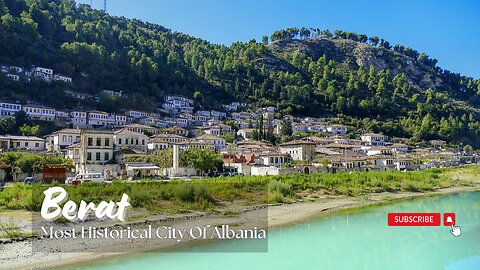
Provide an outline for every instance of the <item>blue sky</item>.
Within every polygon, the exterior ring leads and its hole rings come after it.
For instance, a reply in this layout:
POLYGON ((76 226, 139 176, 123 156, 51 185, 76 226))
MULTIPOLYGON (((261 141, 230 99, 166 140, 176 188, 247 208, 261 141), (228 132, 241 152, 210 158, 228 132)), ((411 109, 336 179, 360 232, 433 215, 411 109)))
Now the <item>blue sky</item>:
MULTIPOLYGON (((392 43, 405 45, 438 59, 440 67, 469 76, 480 79, 480 36, 478 30, 480 23, 480 1, 472 0, 459 1, 431 0, 374 1, 370 0, 357 1, 335 0, 237 0, 109 0, 107 10, 110 14, 134 18, 162 25, 175 31, 181 32, 205 39, 211 42, 228 45, 236 41, 248 41, 254 38, 259 41, 263 35, 270 35, 273 31, 289 27, 311 27, 334 30, 338 29, 382 37, 392 43)), ((103 8, 103 0, 93 0, 93 8, 103 8)), ((90 3, 90 0, 77 0, 78 3, 90 3)))

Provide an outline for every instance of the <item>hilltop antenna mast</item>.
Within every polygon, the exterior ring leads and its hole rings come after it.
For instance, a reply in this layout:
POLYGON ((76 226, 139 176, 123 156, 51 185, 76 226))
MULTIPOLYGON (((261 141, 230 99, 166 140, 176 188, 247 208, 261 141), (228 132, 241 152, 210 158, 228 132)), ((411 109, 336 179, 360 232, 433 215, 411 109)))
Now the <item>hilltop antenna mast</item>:
POLYGON ((105 13, 107 10, 107 0, 104 0, 104 8, 103 9, 105 13))

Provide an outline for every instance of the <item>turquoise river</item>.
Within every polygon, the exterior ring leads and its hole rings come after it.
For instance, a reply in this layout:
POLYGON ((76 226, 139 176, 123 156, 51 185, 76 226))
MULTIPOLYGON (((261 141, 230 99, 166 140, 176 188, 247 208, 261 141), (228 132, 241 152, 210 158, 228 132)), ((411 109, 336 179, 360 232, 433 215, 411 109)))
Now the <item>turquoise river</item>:
POLYGON ((480 192, 419 199, 391 204, 344 211, 339 214, 324 217, 300 224, 270 230, 268 234, 268 252, 235 253, 221 252, 208 252, 213 247, 218 251, 218 245, 223 245, 227 251, 229 245, 252 245, 251 241, 221 241, 179 249, 174 252, 166 252, 152 253, 99 262, 85 266, 69 268, 87 270, 134 269, 183 269, 187 270, 202 269, 214 270, 295 269, 319 269, 323 270, 334 269, 350 270, 357 269, 388 269, 457 270, 480 269, 480 192), (457 217, 457 225, 461 227, 462 235, 456 238, 451 235, 448 227, 387 227, 387 216, 388 212, 455 212, 457 217))

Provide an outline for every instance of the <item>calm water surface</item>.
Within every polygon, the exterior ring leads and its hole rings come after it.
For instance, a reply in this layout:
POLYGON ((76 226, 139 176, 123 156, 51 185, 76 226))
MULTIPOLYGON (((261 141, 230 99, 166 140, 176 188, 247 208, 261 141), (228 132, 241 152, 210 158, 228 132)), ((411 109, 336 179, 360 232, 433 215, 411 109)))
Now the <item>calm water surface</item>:
POLYGON ((353 210, 295 226, 271 230, 268 235, 268 252, 260 253, 247 253, 207 252, 213 247, 218 251, 218 245, 223 245, 227 249, 232 245, 251 245, 252 241, 225 241, 185 248, 177 251, 142 255, 107 261, 73 269, 92 270, 131 269, 183 269, 187 270, 202 269, 214 270, 295 269, 313 269, 317 270, 342 269, 388 269, 457 270, 480 269, 480 192, 401 202, 389 205, 371 207, 359 210, 353 210), (451 235, 448 227, 387 227, 387 212, 455 212, 457 216, 457 224, 462 228, 462 235, 456 239, 451 235))

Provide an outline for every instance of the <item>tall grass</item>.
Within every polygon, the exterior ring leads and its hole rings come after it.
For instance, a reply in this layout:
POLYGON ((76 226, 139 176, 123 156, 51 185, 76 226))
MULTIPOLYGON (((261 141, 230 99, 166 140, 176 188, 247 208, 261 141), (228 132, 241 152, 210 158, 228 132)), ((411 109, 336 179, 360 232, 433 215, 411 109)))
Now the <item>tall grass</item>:
MULTIPOLYGON (((369 193, 406 191, 421 192, 456 185, 466 185, 470 182, 463 180, 458 180, 458 175, 469 173, 476 173, 480 171, 480 166, 472 168, 437 169, 423 171, 407 172, 390 171, 386 172, 364 172, 328 174, 265 176, 238 176, 230 178, 219 178, 202 180, 162 182, 154 181, 129 182, 119 181, 109 184, 88 183, 75 186, 64 186, 69 195, 69 200, 73 200, 78 204, 82 200, 97 203, 104 200, 119 201, 123 193, 129 194, 131 206, 138 208, 145 208, 153 212, 162 212, 174 209, 206 210, 216 206, 223 202, 240 202, 246 205, 259 204, 270 202, 282 202, 299 192, 307 190, 322 191, 329 194, 355 196, 369 193)), ((0 192, 0 208, 17 209, 22 209, 39 212, 44 196, 42 192, 49 187, 57 184, 45 185, 36 184, 30 185, 16 184, 0 192)))

